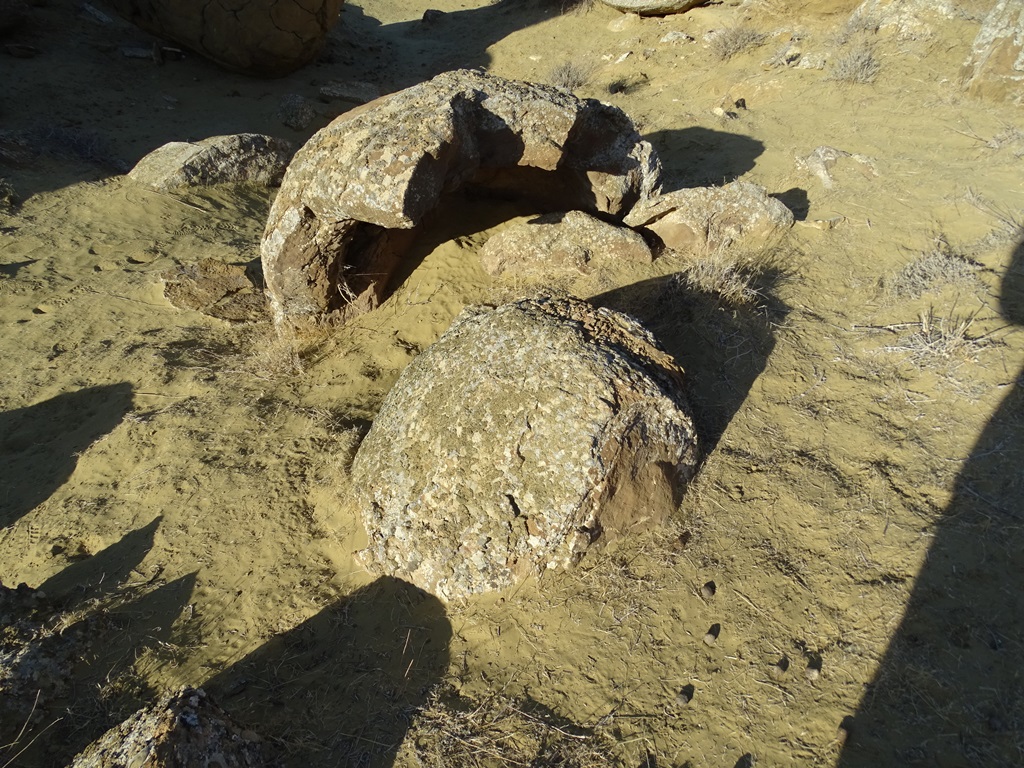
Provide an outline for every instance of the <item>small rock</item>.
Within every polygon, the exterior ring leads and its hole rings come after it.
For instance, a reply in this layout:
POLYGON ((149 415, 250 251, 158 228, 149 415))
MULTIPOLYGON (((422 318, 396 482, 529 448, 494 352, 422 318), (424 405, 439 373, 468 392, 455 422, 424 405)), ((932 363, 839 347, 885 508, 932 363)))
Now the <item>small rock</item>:
POLYGON ((701 595, 708 601, 716 595, 717 587, 714 581, 708 581, 701 587, 701 595))
POLYGON ((275 186, 280 183, 293 152, 293 145, 285 140, 259 134, 235 134, 213 137, 196 142, 171 142, 144 156, 128 174, 133 181, 163 192, 181 188, 244 182, 264 186, 275 186))
POLYGON ((773 678, 777 680, 785 676, 790 666, 790 659, 784 655, 771 667, 770 673, 773 678))
POLYGON ((233 322, 253 322, 267 317, 267 303, 262 291, 245 266, 228 264, 209 258, 195 264, 178 266, 162 274, 165 297, 176 307, 198 311, 213 317, 233 322))
POLYGON ((369 102, 379 98, 381 94, 377 86, 370 83, 359 81, 332 81, 319 88, 319 96, 321 100, 326 102, 337 101, 345 101, 360 104, 369 102))
POLYGON ((436 9, 428 9, 424 11, 422 18, 422 22, 429 25, 435 24, 442 20, 447 15, 443 11, 436 9))
POLYGON ((650 250, 641 236, 632 230, 612 225, 580 211, 543 215, 509 227, 490 238, 478 253, 485 271, 494 276, 509 272, 545 279, 553 275, 567 272, 588 273, 592 268, 619 262, 650 263, 654 260, 650 250))
POLYGON ((297 131, 305 131, 315 119, 317 114, 312 102, 299 94, 287 94, 282 99, 277 110, 277 117, 285 126, 297 131))
POLYGON ((659 42, 663 44, 673 45, 684 44, 695 42, 695 39, 691 36, 683 32, 677 30, 673 30, 664 35, 659 42))
MULTIPOLYGON (((874 159, 865 155, 849 152, 833 147, 824 145, 816 148, 805 157, 797 157, 796 162, 797 168, 817 176, 821 181, 825 189, 831 189, 836 185, 833 172, 837 165, 847 158, 855 163, 854 167, 865 179, 879 176, 874 159)), ((843 163, 839 167, 850 166, 850 163, 843 163)))

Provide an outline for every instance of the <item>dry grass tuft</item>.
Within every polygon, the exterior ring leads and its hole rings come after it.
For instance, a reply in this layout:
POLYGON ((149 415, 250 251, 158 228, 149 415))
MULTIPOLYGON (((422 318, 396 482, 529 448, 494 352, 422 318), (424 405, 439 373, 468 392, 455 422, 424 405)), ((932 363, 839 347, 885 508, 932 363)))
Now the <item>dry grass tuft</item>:
POLYGON ((710 41, 710 50, 717 59, 724 61, 744 51, 761 46, 767 41, 767 35, 749 27, 739 26, 727 28, 718 32, 710 41))
POLYGON ((880 65, 874 55, 873 48, 865 43, 836 58, 833 62, 829 76, 830 80, 847 83, 864 84, 869 84, 874 82, 880 70, 880 65))
POLYGON ((675 278, 681 288, 714 296, 722 305, 730 307, 756 308, 764 305, 771 297, 771 293, 790 273, 791 267, 779 251, 772 249, 751 253, 738 253, 725 248, 720 248, 694 260, 675 278))
POLYGON ((946 239, 941 236, 935 239, 935 246, 909 263, 893 276, 883 280, 883 287, 886 293, 898 298, 918 298, 930 291, 949 285, 961 285, 965 287, 973 287, 979 284, 977 276, 979 265, 963 255, 953 250, 946 239))
POLYGON ((586 85, 592 77, 595 69, 593 65, 585 64, 578 61, 567 61, 552 69, 548 77, 548 82, 555 87, 572 92, 586 85))
POLYGON ((987 334, 974 334, 971 330, 982 308, 966 315, 955 314, 955 307, 945 316, 937 315, 933 306, 919 316, 919 322, 899 344, 887 348, 887 351, 903 353, 917 366, 925 367, 929 365, 949 363, 976 362, 978 353, 993 343, 987 334))
POLYGON ((466 768, 494 768, 510 766, 529 766, 533 768, 602 768, 616 763, 610 752, 610 740, 595 729, 585 729, 563 720, 535 702, 516 700, 496 693, 479 703, 460 698, 450 687, 433 692, 426 704, 415 716, 396 763, 414 764, 427 768, 446 768, 451 765, 466 768))

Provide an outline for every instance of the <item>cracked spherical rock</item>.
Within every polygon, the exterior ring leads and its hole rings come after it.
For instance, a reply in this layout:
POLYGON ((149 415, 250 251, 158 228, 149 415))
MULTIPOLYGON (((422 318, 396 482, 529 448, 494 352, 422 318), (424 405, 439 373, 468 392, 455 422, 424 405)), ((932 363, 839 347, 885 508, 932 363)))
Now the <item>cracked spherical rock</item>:
POLYGON ((572 565, 597 540, 631 528, 663 522, 676 508, 697 461, 696 438, 683 392, 682 371, 644 328, 630 317, 571 297, 525 299, 492 309, 478 307, 465 310, 442 337, 409 365, 388 395, 353 463, 351 501, 364 522, 369 544, 358 556, 371 571, 401 577, 445 599, 504 589, 527 575, 572 565))
POLYGON ((312 137, 292 160, 270 213, 260 252, 276 322, 342 321, 376 306, 383 299, 385 285, 413 238, 415 229, 441 202, 445 194, 464 187, 481 188, 491 194, 524 198, 547 210, 577 209, 620 219, 638 202, 657 192, 661 167, 653 150, 623 111, 598 101, 579 98, 555 88, 464 70, 445 73, 429 81, 346 112, 312 137))
POLYGON ((629 226, 646 229, 657 235, 667 247, 683 252, 707 252, 726 247, 757 247, 773 242, 794 224, 794 215, 783 203, 769 196, 764 188, 748 182, 736 181, 721 187, 702 187, 679 190, 652 198, 634 209, 624 220, 629 226))
POLYGON ((223 2, 219 0, 107 0, 108 4, 123 17, 149 33, 184 45, 227 69, 255 75, 272 77, 283 76, 314 60, 325 42, 328 33, 337 21, 344 0, 247 0, 243 2, 223 2))
POLYGON ((133 180, 160 191, 170 191, 181 188, 243 182, 264 186, 275 186, 279 184, 294 150, 290 142, 266 135, 245 133, 211 137, 197 142, 170 142, 145 155, 127 175, 133 180))
POLYGON ((493 276, 509 272, 520 275, 544 277, 566 273, 587 273, 595 266, 611 265, 615 262, 651 263, 653 259, 650 249, 642 237, 631 229, 610 224, 580 211, 544 215, 513 225, 491 237, 479 252, 484 270, 493 276))
POLYGON ((76 756, 69 768, 121 768, 125 766, 144 766, 148 768, 179 768, 183 766, 220 766, 236 768, 262 768, 267 765, 259 739, 251 732, 242 730, 200 689, 185 687, 164 697, 158 702, 135 713, 121 724, 111 729, 76 756))

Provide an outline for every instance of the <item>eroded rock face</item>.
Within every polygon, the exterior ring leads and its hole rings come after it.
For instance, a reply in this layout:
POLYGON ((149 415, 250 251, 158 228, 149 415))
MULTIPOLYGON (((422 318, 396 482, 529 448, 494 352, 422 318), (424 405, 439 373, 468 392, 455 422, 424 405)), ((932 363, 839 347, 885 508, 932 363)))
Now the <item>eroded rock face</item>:
POLYGON ((793 225, 794 215, 782 202, 768 196, 764 188, 748 182, 736 181, 721 187, 704 187, 678 190, 652 199, 632 211, 626 218, 626 224, 635 227, 643 227, 655 233, 667 247, 684 252, 707 252, 726 247, 756 247, 772 241, 793 225))
POLYGON ((75 757, 69 768, 120 768, 124 766, 144 766, 148 768, 180 768, 184 766, 221 766, 233 768, 265 768, 262 746, 255 735, 236 726, 202 689, 185 687, 164 697, 154 705, 138 711, 121 724, 110 730, 75 757))
POLYGON ((573 208, 620 218, 659 187, 660 167, 653 150, 622 111, 597 101, 580 99, 558 89, 463 70, 443 74, 425 83, 374 101, 346 113, 319 132, 295 155, 270 213, 261 252, 269 293, 278 323, 329 319, 341 321, 375 306, 381 300, 387 280, 411 239, 414 228, 437 206, 444 194, 469 185, 499 194, 527 198, 554 211, 573 208))
POLYGON ((490 238, 480 251, 480 258, 485 271, 492 275, 498 275, 508 272, 530 276, 542 277, 564 273, 588 273, 592 267, 619 261, 639 263, 652 263, 653 259, 650 249, 640 235, 629 229, 613 225, 579 211, 544 215, 513 225, 490 238))
POLYGON ((604 4, 621 11, 643 15, 665 15, 684 12, 699 6, 707 4, 708 0, 601 0, 604 4))
POLYGON ((697 462, 696 438, 682 390, 682 372, 635 319, 573 298, 534 298, 491 309, 466 309, 439 341, 411 362, 391 391, 353 463, 351 497, 365 525, 370 545, 359 555, 370 570, 403 578, 445 599, 509 587, 526 574, 572 565, 601 535, 663 520, 675 509, 697 462))
POLYGON ((179 265, 162 273, 165 297, 176 307, 198 311, 211 316, 231 322, 255 322, 266 317, 266 300, 259 282, 259 276, 245 265, 228 264, 208 257, 194 264, 179 265))
POLYGON ((127 175, 135 181, 164 192, 186 187, 206 186, 223 183, 246 182, 264 186, 275 186, 279 184, 294 150, 293 146, 285 140, 258 134, 235 134, 208 138, 197 142, 170 142, 145 155, 127 175))
POLYGON ((318 54, 330 30, 337 21, 344 0, 248 0, 244 2, 221 2, 217 0, 107 0, 108 4, 126 19, 148 32, 184 45, 227 69, 260 76, 283 76, 312 61, 318 54))
POLYGON ((1024 85, 1024 0, 998 0, 985 19, 972 47, 972 51, 963 68, 964 85, 972 95, 996 99, 1014 98, 1018 103, 1024 100, 1022 92, 1024 85))

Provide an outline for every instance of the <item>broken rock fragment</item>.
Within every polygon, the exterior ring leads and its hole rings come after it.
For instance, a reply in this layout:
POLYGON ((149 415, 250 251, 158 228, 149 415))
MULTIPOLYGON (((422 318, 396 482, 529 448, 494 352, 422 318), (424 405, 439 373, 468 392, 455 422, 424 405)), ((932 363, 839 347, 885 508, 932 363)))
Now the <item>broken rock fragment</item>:
POLYGON ((653 259, 650 249, 640 235, 630 229, 613 225, 579 211, 572 211, 564 213, 546 214, 511 226, 490 238, 479 253, 484 270, 493 276, 507 272, 542 278, 565 273, 588 273, 593 266, 609 265, 617 261, 649 264, 653 259))
POLYGON ((721 187, 702 187, 679 190, 656 197, 635 208, 624 220, 629 226, 645 228, 658 236, 667 247, 684 252, 710 252, 720 248, 761 246, 774 240, 793 225, 794 215, 783 203, 769 196, 764 188, 748 182, 736 181, 721 187))
POLYGON ((254 75, 276 77, 288 74, 316 58, 329 32, 338 19, 343 0, 248 0, 244 2, 212 2, 208 0, 108 0, 108 4, 124 18, 151 34, 179 43, 228 69, 254 75))
POLYGON ((546 210, 578 209, 617 220, 658 188, 661 169, 651 145, 642 139, 630 119, 618 109, 595 100, 581 99, 555 88, 464 70, 445 73, 427 82, 381 98, 347 112, 313 136, 292 161, 270 213, 260 252, 276 322, 342 321, 376 306, 383 298, 386 284, 423 220, 440 205, 445 194, 467 186, 495 195, 526 199, 546 210))
POLYGON ((263 186, 275 186, 279 184, 294 150, 291 144, 285 140, 259 134, 246 133, 211 137, 197 142, 170 142, 145 155, 127 175, 132 180, 163 192, 186 187, 210 186, 215 184, 246 182, 263 186))
POLYGON ((696 438, 682 388, 682 371, 642 326, 628 316, 571 297, 524 299, 492 309, 476 307, 463 312, 444 335, 406 368, 386 399, 353 464, 351 498, 363 520, 369 543, 359 556, 371 571, 397 576, 445 599, 503 589, 525 576, 572 565, 598 538, 638 526, 658 524, 674 511, 697 462, 696 438))

